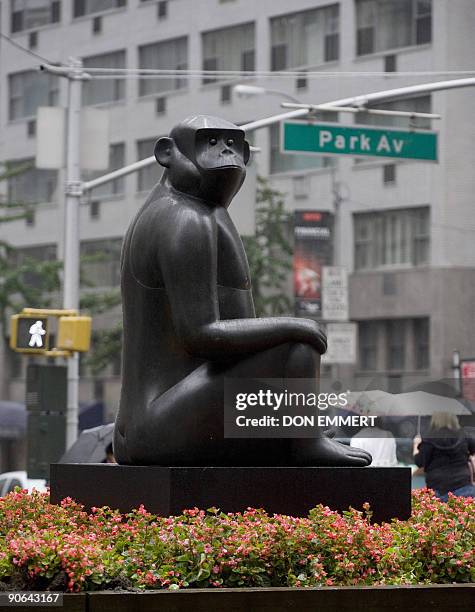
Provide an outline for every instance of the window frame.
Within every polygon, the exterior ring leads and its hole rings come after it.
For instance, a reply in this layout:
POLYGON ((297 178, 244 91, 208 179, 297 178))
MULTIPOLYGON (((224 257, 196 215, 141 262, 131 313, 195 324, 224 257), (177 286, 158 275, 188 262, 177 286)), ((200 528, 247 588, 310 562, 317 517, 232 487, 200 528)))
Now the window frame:
POLYGON ((393 269, 411 269, 423 267, 430 265, 431 225, 431 209, 430 205, 396 208, 368 211, 353 211, 353 267, 355 273, 362 273, 380 271, 387 271, 393 269), (418 244, 422 240, 426 245, 424 249, 427 256, 419 260, 417 256, 418 244), (361 237, 362 227, 367 222, 366 237, 361 237), (357 251, 365 253, 365 266, 361 266, 362 256, 357 251), (420 221, 425 226, 418 232, 417 225, 420 221))
MULTIPOLYGON (((137 49, 138 57, 139 69, 187 70, 189 62, 189 35, 184 35, 139 45, 137 49), (142 54, 147 50, 157 46, 157 53, 160 47, 164 47, 171 44, 177 45, 180 41, 184 41, 185 53, 186 61, 176 61, 176 65, 171 68, 160 68, 145 66, 143 65, 142 54)), ((143 91, 147 83, 153 83, 154 79, 139 79, 138 84, 138 99, 146 99, 151 97, 166 96, 189 90, 187 80, 177 76, 170 75, 169 80, 174 82, 173 88, 161 90, 159 89, 152 91, 143 91)), ((161 80, 156 79, 158 83, 161 80)))
MULTIPOLYGON (((120 169, 126 165, 126 141, 109 143, 109 165, 106 171, 94 171, 84 172, 84 176, 86 180, 92 180, 107 173, 120 169), (122 154, 117 156, 122 158, 122 161, 114 162, 114 153, 122 148, 122 154)), ((92 189, 89 194, 90 201, 99 201, 121 199, 125 197, 126 188, 125 183, 125 175, 107 183, 92 189)))
MULTIPOLYGON (((291 69, 303 69, 314 66, 325 65, 331 62, 335 62, 340 61, 341 53, 341 15, 340 4, 337 2, 329 2, 329 4, 299 11, 295 11, 271 17, 269 21, 270 39, 270 52, 269 59, 271 71, 277 71, 291 69), (308 61, 303 63, 289 61, 289 44, 281 42, 277 44, 273 44, 274 28, 279 27, 279 23, 285 20, 289 21, 298 17, 305 23, 304 16, 312 14, 318 15, 319 11, 321 15, 319 18, 323 20, 322 54, 322 61, 317 63, 308 61), (337 35, 337 52, 336 57, 325 59, 326 55, 327 41, 328 37, 337 35), (276 49, 286 49, 284 64, 276 66, 274 60, 276 57, 276 49), (327 32, 328 23, 332 23, 338 23, 337 32, 331 26, 327 32), (328 18, 326 13, 330 13, 330 10, 337 12, 337 16, 328 18)), ((302 36, 305 44, 306 36, 302 36)))
MULTIPOLYGON (((48 84, 47 97, 47 106, 57 106, 59 102, 60 90, 59 76, 50 74, 45 77, 34 70, 24 70, 7 74, 8 100, 8 123, 28 121, 36 118, 37 111, 38 107, 46 104, 39 103, 32 114, 23 114, 14 117, 12 111, 14 101, 24 101, 26 97, 25 90, 25 83, 30 77, 34 79, 39 76, 48 84), (19 88, 21 91, 15 95, 12 94, 14 80, 19 77, 23 77, 19 88)), ((23 102, 22 113, 24 108, 23 102)))
POLYGON ((49 16, 47 22, 36 25, 31 25, 25 26, 22 24, 18 29, 14 24, 15 15, 22 14, 21 19, 23 23, 25 19, 24 13, 28 13, 28 8, 23 8, 15 12, 14 8, 15 0, 10 0, 8 7, 10 16, 10 33, 14 35, 17 34, 27 33, 56 25, 61 23, 62 11, 62 4, 61 0, 44 0, 49 6, 49 16))
MULTIPOLYGON (((256 53, 257 49, 256 40, 256 21, 247 21, 245 22, 201 32, 201 62, 202 70, 214 70, 246 73, 255 71, 256 66, 256 53), (242 31, 248 27, 252 30, 252 49, 241 47, 239 58, 240 68, 228 68, 224 65, 219 65, 222 58, 217 51, 215 55, 205 56, 206 37, 217 36, 221 36, 226 39, 232 32, 236 32, 237 41, 240 38, 239 33, 241 30, 241 37, 247 35, 242 31), (251 57, 252 52, 252 69, 245 65, 251 57)), ((225 82, 238 79, 240 77, 230 78, 226 78, 215 76, 203 76, 202 81, 202 85, 217 84, 221 85, 225 82)))
MULTIPOLYGON (((378 12, 379 7, 378 0, 355 0, 355 59, 364 58, 370 55, 385 54, 389 52, 431 44, 433 41, 433 12, 434 6, 432 0, 431 1, 430 11, 422 14, 418 14, 419 0, 406 0, 410 3, 411 21, 409 29, 410 37, 410 43, 397 46, 390 46, 381 48, 377 48, 378 39, 376 34, 382 31, 380 23, 381 16, 378 12), (358 10, 358 6, 362 6, 365 1, 368 5, 373 7, 371 20, 373 24, 362 27, 358 25, 359 17, 358 10), (417 29, 418 21, 424 19, 430 19, 430 32, 429 39, 421 42, 417 42, 417 29), (364 52, 360 51, 360 32, 364 30, 369 30, 373 30, 372 49, 364 52)), ((396 2, 401 0, 392 0, 396 2)))
MULTIPOLYGON (((122 78, 111 79, 113 90, 113 98, 108 100, 94 101, 89 102, 86 99, 95 83, 94 81, 85 81, 82 88, 81 107, 109 105, 116 104, 126 101, 127 95, 127 88, 126 79, 122 78)), ((113 51, 89 56, 82 58, 84 68, 87 72, 87 69, 95 66, 88 65, 88 61, 100 60, 100 58, 117 56, 118 61, 110 63, 123 64, 122 66, 109 66, 112 68, 127 68, 127 49, 121 49, 113 51), (123 62, 119 61, 123 59, 123 62)))
POLYGON ((127 8, 127 0, 111 0, 116 3, 116 5, 108 8, 93 10, 88 10, 87 8, 89 4, 94 3, 94 0, 73 0, 72 5, 72 21, 88 18, 92 15, 96 16, 98 15, 102 15, 125 9, 127 8), (79 2, 83 2, 85 6, 84 12, 79 15, 76 15, 76 6, 79 2))
POLYGON ((11 169, 31 163, 31 167, 20 173, 7 179, 7 197, 10 202, 23 202, 27 205, 54 204, 58 204, 59 171, 52 169, 39 169, 34 166, 34 158, 24 158, 20 159, 6 160, 6 167, 11 169), (22 188, 20 183, 20 190, 36 193, 40 191, 38 188, 38 181, 43 180, 47 190, 46 199, 30 200, 19 198, 15 193, 19 188, 17 184, 23 180, 29 181, 34 185, 33 189, 27 186, 22 188))

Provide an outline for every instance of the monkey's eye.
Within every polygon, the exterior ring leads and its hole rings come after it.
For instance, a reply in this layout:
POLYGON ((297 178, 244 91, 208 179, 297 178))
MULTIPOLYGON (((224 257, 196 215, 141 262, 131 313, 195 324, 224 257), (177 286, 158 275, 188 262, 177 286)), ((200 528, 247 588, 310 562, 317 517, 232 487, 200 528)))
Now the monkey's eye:
POLYGON ((227 140, 227 144, 228 146, 232 146, 234 144, 234 140, 230 138, 230 139, 227 140))
POLYGON ((209 144, 213 146, 217 144, 217 139, 213 137, 209 139, 209 144))

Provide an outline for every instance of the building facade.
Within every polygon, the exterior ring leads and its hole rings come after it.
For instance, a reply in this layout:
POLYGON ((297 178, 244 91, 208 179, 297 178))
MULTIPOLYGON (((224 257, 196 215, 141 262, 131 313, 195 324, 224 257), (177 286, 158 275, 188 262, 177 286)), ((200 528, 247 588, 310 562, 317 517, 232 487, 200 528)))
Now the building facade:
MULTIPOLYGON (((455 77, 472 69, 475 55, 475 6, 472 0, 318 0, 128 0, 41 0, 5 0, 1 5, 3 30, 13 42, 53 62, 67 62, 69 57, 82 58, 86 69, 97 67, 190 70, 188 77, 179 72, 163 78, 112 78, 85 82, 82 93, 82 104, 107 110, 110 123, 110 171, 151 155, 155 140, 190 113, 217 115, 241 124, 282 112, 280 92, 306 103, 323 103, 365 93, 455 77), (248 99, 236 96, 232 86, 243 82, 275 92, 248 99), (241 71, 273 72, 277 74, 242 79, 241 71), (319 72, 318 76, 282 75, 296 71, 319 72), (236 77, 224 79, 212 71, 236 72, 236 77)), ((405 388, 406 381, 452 376, 452 350, 457 349, 463 357, 475 357, 475 124, 473 120, 475 90, 469 88, 427 94, 385 103, 380 108, 437 113, 443 117, 440 121, 334 113, 325 117, 334 121, 437 129, 439 133, 439 163, 377 159, 285 155, 280 152, 278 125, 253 132, 252 143, 261 150, 255 157, 256 170, 284 194, 288 210, 333 211, 339 202, 338 262, 350 272, 350 319, 358 323, 358 362, 343 372, 363 384, 378 378, 394 392, 405 388)), ((35 160, 36 114, 38 106, 67 105, 66 80, 36 71, 41 60, 24 52, 3 37, 0 41, 0 161, 13 165, 35 160)), ((88 265, 88 273, 98 287, 117 287, 119 280, 119 256, 122 237, 130 221, 161 173, 156 165, 98 188, 83 199, 80 212, 81 251, 85 254, 105 253, 101 260, 88 265)), ((0 238, 5 238, 23 254, 42 259, 62 257, 64 171, 31 169, 0 186, 9 199, 38 202, 33 216, 0 227, 0 238)), ((80 390, 81 400, 103 399, 112 418, 120 389, 120 360, 97 379, 84 370, 80 390)), ((19 401, 24 398, 24 364, 6 348, 0 358, 1 398, 19 401)), ((96 326, 111 325, 121 316, 119 311, 96 318, 96 326)))

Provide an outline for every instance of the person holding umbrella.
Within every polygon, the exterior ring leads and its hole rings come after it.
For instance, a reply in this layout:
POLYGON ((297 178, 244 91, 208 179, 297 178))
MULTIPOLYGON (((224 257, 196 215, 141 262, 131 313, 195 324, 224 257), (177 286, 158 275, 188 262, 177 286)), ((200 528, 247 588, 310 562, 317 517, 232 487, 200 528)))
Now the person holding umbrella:
POLYGON ((414 439, 414 460, 417 466, 424 469, 427 486, 435 491, 437 497, 442 501, 447 501, 449 491, 457 496, 470 497, 475 497, 475 489, 469 464, 469 457, 475 453, 475 439, 467 437, 460 425, 456 415, 442 412, 433 414, 427 436, 422 438, 418 435, 414 439))

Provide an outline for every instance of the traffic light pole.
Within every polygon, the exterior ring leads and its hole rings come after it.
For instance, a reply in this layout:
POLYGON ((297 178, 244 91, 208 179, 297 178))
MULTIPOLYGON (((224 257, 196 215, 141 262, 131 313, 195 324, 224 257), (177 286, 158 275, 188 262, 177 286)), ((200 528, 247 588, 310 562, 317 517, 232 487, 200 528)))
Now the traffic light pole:
MULTIPOLYGON (((80 258, 79 211, 80 199, 83 192, 80 170, 80 131, 81 89, 82 81, 88 77, 83 71, 82 60, 70 58, 68 66, 56 66, 44 64, 41 69, 68 79, 68 97, 66 143, 66 174, 64 220, 64 251, 63 258, 64 262, 63 281, 63 308, 69 310, 79 310, 79 264, 80 258)), ((78 421, 79 361, 78 353, 74 353, 68 359, 67 390, 66 437, 66 448, 70 447, 77 439, 78 421)))
MULTIPOLYGON (((81 60, 71 59, 68 76, 67 140, 66 145, 66 186, 64 220, 64 261, 63 284, 63 308, 79 310, 79 267, 80 247, 79 224, 79 208, 82 191, 80 168, 80 129, 81 87, 83 75, 82 64, 81 60)), ((79 353, 75 353, 68 359, 67 386, 66 442, 67 449, 77 440, 78 420, 79 362, 79 353)))

